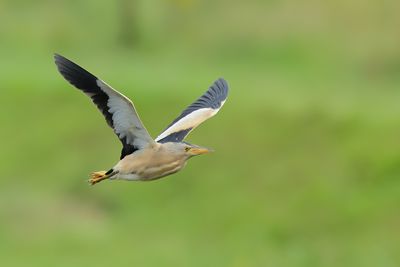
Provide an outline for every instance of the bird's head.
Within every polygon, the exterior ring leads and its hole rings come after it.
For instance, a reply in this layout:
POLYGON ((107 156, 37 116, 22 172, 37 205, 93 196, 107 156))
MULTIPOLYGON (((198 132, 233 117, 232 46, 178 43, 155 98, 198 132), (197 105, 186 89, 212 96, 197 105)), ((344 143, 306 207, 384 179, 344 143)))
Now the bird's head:
POLYGON ((180 155, 185 156, 188 158, 199 155, 208 153, 213 151, 214 150, 208 148, 202 147, 184 142, 169 142, 164 144, 164 147, 170 151, 171 151, 171 153, 180 155))
POLYGON ((191 156, 195 156, 205 154, 212 152, 213 152, 213 150, 208 148, 202 147, 196 145, 185 143, 181 143, 185 146, 183 147, 185 154, 191 157, 191 156))

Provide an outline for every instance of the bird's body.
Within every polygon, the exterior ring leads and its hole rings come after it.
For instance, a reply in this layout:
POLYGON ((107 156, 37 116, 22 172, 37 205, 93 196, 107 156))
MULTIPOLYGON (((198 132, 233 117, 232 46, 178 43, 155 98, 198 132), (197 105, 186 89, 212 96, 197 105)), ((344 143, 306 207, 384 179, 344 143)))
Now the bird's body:
POLYGON ((176 172, 183 168, 188 158, 184 153, 171 153, 170 147, 170 143, 161 144, 157 143, 144 150, 139 150, 125 157, 117 163, 117 165, 112 169, 118 173, 115 175, 115 179, 135 180, 152 180, 163 177, 176 172))
POLYGON ((182 168, 186 161, 187 160, 174 154, 170 154, 163 144, 156 144, 146 150, 139 150, 127 156, 118 162, 118 163, 113 169, 118 171, 117 177, 129 180, 153 180, 176 172, 182 168))
POLYGON ((112 127, 122 143, 123 147, 120 160, 115 166, 108 171, 93 172, 90 181, 92 185, 106 179, 117 179, 135 181, 148 181, 158 179, 174 173, 182 169, 186 164, 187 160, 193 156, 208 153, 209 149, 190 144, 182 141, 188 133, 207 119, 215 115, 225 102, 228 92, 227 83, 222 79, 217 80, 203 95, 188 107, 154 140, 150 136, 141 122, 132 102, 126 97, 112 88, 104 82, 71 61, 59 55, 55 55, 55 61, 60 72, 69 82, 89 96, 103 114, 108 124, 112 127))

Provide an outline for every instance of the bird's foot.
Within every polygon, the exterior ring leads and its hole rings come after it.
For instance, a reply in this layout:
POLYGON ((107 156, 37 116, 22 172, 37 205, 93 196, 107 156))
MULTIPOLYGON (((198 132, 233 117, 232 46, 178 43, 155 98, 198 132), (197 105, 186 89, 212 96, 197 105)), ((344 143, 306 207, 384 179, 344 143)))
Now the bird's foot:
POLYGON ((100 171, 96 172, 93 172, 91 175, 91 179, 90 177, 89 182, 91 185, 95 185, 97 183, 102 182, 100 181, 110 178, 108 177, 110 176, 106 175, 106 171, 100 171))

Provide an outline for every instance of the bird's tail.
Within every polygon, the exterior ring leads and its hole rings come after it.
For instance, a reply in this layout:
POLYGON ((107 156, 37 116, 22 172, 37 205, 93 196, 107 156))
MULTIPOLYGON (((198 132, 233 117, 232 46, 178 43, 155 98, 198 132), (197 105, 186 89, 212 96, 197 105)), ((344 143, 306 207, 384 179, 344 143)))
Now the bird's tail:
POLYGON ((99 171, 91 173, 89 181, 91 184, 92 185, 97 184, 95 183, 101 182, 101 181, 109 178, 117 173, 111 169, 112 170, 106 171, 99 171))

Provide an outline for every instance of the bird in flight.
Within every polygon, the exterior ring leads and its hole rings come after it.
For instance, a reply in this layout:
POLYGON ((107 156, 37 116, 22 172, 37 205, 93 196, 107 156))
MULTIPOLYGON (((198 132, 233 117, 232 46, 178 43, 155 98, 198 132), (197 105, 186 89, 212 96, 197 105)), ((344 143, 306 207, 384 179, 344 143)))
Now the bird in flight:
POLYGON ((59 71, 66 80, 78 89, 84 92, 94 103, 104 116, 108 125, 112 128, 122 144, 122 149, 120 159, 114 167, 107 171, 92 172, 89 182, 93 185, 106 179, 112 180, 117 179, 133 181, 148 181, 158 179, 177 172, 185 166, 188 159, 194 156, 209 153, 211 149, 184 142, 185 137, 195 128, 203 122, 216 114, 221 108, 225 102, 228 94, 228 83, 222 78, 216 80, 205 93, 190 105, 153 141, 140 119, 131 100, 111 87, 103 81, 68 59, 55 53, 54 59, 59 71))

